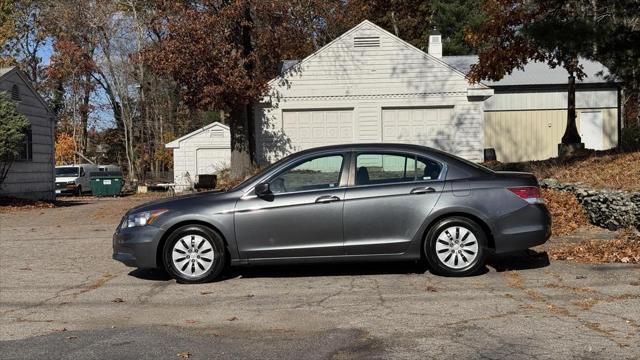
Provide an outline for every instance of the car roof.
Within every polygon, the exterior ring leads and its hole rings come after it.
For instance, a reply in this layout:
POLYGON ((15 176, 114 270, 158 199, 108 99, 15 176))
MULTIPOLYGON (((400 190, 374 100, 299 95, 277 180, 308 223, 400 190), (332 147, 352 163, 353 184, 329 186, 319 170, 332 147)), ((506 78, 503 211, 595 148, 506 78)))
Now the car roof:
POLYGON ((405 150, 425 152, 441 153, 446 155, 447 154, 439 150, 420 145, 397 143, 355 143, 351 144, 343 144, 323 146, 308 149, 297 152, 297 154, 302 154, 318 152, 338 150, 353 150, 364 149, 371 150, 369 149, 390 150, 405 150))
POLYGON ((87 164, 81 164, 63 165, 59 165, 55 167, 57 168, 66 168, 71 167, 88 166, 99 166, 97 165, 91 164, 85 163, 87 164))
POLYGON ((307 149, 290 155, 294 158, 319 153, 334 151, 356 151, 360 150, 375 151, 404 151, 420 153, 431 158, 448 164, 451 172, 452 178, 459 178, 485 174, 493 172, 491 170, 455 155, 436 149, 420 145, 397 143, 355 143, 353 144, 347 144, 331 145, 307 149))

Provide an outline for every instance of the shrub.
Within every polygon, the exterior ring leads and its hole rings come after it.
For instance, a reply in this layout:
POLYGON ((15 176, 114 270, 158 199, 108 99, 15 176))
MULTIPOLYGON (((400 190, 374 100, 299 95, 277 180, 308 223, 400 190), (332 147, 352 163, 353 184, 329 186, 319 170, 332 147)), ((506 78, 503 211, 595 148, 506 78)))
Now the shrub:
POLYGON ((17 111, 15 103, 4 93, 0 92, 0 187, 1 187, 12 164, 19 156, 24 144, 24 139, 30 125, 26 117, 17 111))
POLYGON ((627 127, 622 129, 620 140, 620 145, 622 150, 626 152, 640 151, 640 127, 633 126, 631 127, 627 127))

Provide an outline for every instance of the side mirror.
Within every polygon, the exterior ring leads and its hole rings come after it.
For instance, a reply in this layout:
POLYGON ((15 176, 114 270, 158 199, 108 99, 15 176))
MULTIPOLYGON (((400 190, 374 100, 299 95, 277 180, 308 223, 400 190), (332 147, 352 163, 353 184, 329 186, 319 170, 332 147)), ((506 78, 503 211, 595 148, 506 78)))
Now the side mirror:
POLYGON ((257 184, 254 190, 256 196, 260 197, 264 197, 272 194, 269 183, 263 183, 257 184))

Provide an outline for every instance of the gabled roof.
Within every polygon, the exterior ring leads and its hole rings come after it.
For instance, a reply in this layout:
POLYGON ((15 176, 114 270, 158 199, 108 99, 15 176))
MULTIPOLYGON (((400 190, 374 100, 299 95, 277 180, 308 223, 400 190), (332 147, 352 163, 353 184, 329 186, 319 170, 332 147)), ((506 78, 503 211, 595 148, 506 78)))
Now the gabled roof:
POLYGON ((180 148, 180 142, 206 131, 214 127, 219 127, 229 132, 229 127, 219 122, 213 122, 184 136, 174 140, 164 145, 166 148, 171 149, 180 148))
MULTIPOLYGON (((285 75, 294 68, 301 65, 317 56, 331 47, 335 43, 347 37, 352 33, 357 31, 363 27, 370 26, 376 30, 388 36, 405 47, 420 54, 422 56, 449 69, 454 73, 464 78, 467 78, 466 74, 442 60, 431 55, 414 46, 379 26, 368 20, 365 20, 360 23, 313 53, 301 60, 286 60, 282 61, 282 67, 280 76, 273 79, 268 83, 271 86, 281 77, 285 75)), ((482 84, 476 84, 475 87, 486 88, 486 86, 482 84)))
MULTIPOLYGON (((510 86, 533 85, 556 85, 567 84, 568 80, 568 73, 563 67, 550 68, 546 63, 531 61, 524 66, 524 70, 516 69, 510 74, 506 75, 499 81, 484 80, 483 83, 490 86, 510 86)), ((580 81, 576 79, 576 83, 588 84, 605 83, 611 82, 605 78, 610 75, 609 71, 602 63, 581 58, 578 63, 583 66, 586 77, 580 81)), ((443 60, 460 71, 466 74, 470 71, 471 65, 478 63, 478 55, 467 55, 465 56, 443 56, 443 60)))
POLYGON ((6 68, 0 68, 0 82, 11 73, 16 73, 20 77, 23 82, 30 90, 33 94, 35 98, 39 101, 50 115, 51 120, 55 120, 55 115, 50 109, 48 105, 44 99, 40 95, 33 86, 31 82, 26 75, 20 70, 16 67, 10 67, 6 68))

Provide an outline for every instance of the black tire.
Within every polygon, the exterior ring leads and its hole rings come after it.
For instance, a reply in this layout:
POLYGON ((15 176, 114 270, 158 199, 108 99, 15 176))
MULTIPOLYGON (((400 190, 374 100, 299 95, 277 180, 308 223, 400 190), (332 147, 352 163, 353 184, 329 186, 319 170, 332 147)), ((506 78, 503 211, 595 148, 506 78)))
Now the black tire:
POLYGON ((77 188, 76 193, 77 196, 82 196, 83 194, 82 190, 82 186, 80 184, 77 188))
MULTIPOLYGON (((169 237, 165 243, 163 250, 163 264, 168 274, 180 283, 190 284, 205 283, 215 280, 221 273, 225 267, 227 259, 227 253, 222 238, 214 231, 204 226, 198 225, 188 225, 176 229, 169 237), (201 239, 209 243, 212 250, 213 258, 209 268, 204 273, 193 276, 184 273, 184 271, 189 272, 189 269, 198 271, 195 264, 206 266, 209 265, 203 261, 194 259, 186 260, 186 264, 190 262, 191 266, 187 266, 187 269, 181 269, 176 266, 172 257, 174 252, 184 248, 184 245, 175 245, 180 241, 186 238, 196 239, 201 239), (181 248, 176 251, 176 246, 181 248)), ((193 249, 188 251, 197 253, 198 244, 186 244, 193 249)), ((208 245, 204 244, 202 246, 208 249, 208 245)), ((179 264, 185 264, 184 261, 179 264)))
POLYGON ((454 216, 440 220, 430 229, 426 236, 423 249, 425 257, 432 271, 437 274, 445 276, 454 276, 459 277, 472 275, 477 273, 484 268, 486 259, 487 236, 483 229, 475 222, 465 217, 454 216), (467 235, 465 230, 472 234, 467 235), (441 241, 444 237, 445 242, 441 241), (452 228, 460 230, 451 230, 452 228), (475 246, 474 241, 473 237, 475 237, 475 246))

